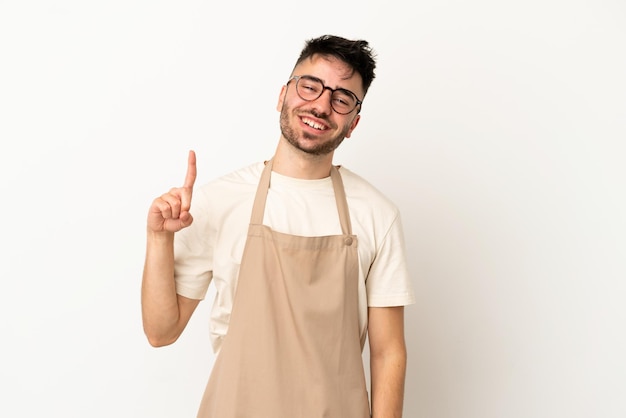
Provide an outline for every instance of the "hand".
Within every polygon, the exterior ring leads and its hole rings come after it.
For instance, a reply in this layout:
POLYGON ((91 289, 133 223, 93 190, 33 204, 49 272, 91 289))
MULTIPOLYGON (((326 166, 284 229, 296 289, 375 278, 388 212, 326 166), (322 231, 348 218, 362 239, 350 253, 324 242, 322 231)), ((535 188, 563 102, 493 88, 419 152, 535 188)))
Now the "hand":
POLYGON ((190 210, 193 187, 196 179, 197 170, 196 167, 196 156, 194 151, 190 151, 188 158, 188 168, 183 186, 179 188, 173 188, 168 192, 157 198, 153 201, 149 211, 147 225, 149 231, 156 232, 167 232, 174 233, 192 224, 193 218, 189 211, 190 210))

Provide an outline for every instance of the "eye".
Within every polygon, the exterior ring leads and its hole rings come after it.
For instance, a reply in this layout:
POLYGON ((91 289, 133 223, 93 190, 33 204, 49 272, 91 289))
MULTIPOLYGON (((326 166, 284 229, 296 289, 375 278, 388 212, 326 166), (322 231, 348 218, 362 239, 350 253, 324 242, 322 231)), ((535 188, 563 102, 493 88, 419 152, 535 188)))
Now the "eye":
POLYGON ((306 78, 301 78, 298 84, 299 88, 304 92, 310 93, 311 94, 320 92, 322 88, 322 86, 318 81, 306 78))
POLYGON ((344 106, 348 106, 348 101, 344 98, 340 97, 336 97, 335 99, 334 97, 334 102, 340 105, 344 106))
POLYGON ((349 93, 345 91, 340 90, 336 90, 333 96, 333 99, 334 103, 346 108, 350 108, 356 104, 356 101, 354 97, 349 93))

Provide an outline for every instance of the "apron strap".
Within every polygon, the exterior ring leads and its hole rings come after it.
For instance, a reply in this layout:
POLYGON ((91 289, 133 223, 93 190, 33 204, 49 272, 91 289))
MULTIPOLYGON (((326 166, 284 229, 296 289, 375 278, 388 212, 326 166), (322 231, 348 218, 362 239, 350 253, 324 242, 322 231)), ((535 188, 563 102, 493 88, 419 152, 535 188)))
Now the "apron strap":
MULTIPOLYGON (((350 218, 346 196, 341 176, 336 166, 332 166, 330 175, 332 183, 341 226, 343 235, 352 235, 352 231, 350 218)), ((271 175, 273 164, 273 158, 266 163, 260 178, 253 206, 251 217, 251 224, 262 225, 263 221, 267 196, 270 184, 271 175)))
POLYGON ((338 210, 341 227, 343 235, 352 235, 351 223, 345 191, 342 179, 338 169, 336 166, 332 166, 331 171, 331 178, 335 195, 335 199, 338 210))
POLYGON ((270 183, 271 174, 273 163, 273 158, 266 162, 265 166, 260 178, 256 193, 251 216, 251 224, 256 225, 262 225, 265 211, 265 205, 270 183))

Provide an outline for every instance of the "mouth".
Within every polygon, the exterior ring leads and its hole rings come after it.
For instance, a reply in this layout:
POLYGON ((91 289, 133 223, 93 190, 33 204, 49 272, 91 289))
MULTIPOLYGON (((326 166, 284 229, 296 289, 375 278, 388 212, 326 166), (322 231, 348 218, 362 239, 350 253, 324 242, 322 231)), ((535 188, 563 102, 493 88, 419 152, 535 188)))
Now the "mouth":
POLYGON ((301 121, 306 125, 316 130, 320 131, 324 131, 328 129, 329 129, 328 126, 318 121, 316 121, 307 117, 301 117, 301 121))

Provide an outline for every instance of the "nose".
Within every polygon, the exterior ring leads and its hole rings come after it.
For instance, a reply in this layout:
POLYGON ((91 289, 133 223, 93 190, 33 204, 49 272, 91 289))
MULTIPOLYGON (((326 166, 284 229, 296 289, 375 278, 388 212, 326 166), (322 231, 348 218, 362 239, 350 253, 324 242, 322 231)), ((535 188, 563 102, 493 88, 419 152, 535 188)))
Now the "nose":
POLYGON ((331 103, 333 91, 328 87, 324 87, 324 90, 320 96, 312 102, 312 105, 322 114, 326 116, 332 114, 332 108, 331 103))

